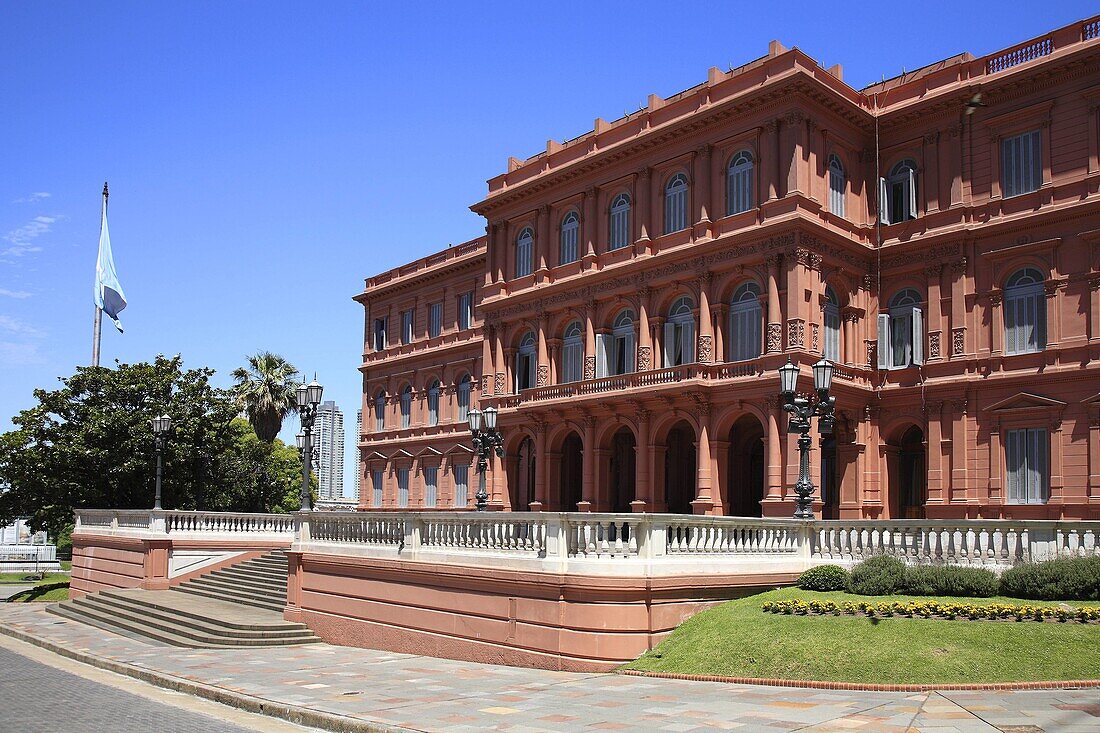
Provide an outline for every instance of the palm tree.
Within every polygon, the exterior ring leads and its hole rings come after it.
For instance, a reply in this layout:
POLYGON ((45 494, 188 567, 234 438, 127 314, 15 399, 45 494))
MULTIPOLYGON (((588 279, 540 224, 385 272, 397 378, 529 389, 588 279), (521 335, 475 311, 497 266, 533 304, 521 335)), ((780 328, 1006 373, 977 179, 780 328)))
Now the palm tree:
POLYGON ((296 412, 297 369, 281 356, 265 351, 248 357, 248 368, 238 367, 232 374, 237 383, 235 391, 239 405, 261 441, 271 444, 281 429, 283 421, 287 414, 296 412))

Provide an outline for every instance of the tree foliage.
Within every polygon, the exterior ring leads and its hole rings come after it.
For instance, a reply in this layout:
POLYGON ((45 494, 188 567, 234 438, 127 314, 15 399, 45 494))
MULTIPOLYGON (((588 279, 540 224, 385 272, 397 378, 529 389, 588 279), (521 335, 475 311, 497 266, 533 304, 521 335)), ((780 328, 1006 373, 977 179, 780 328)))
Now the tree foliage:
POLYGON ((179 355, 136 364, 117 364, 117 368, 81 367, 56 390, 35 390, 36 406, 21 412, 12 420, 17 428, 0 436, 0 482, 9 486, 0 496, 0 524, 25 515, 34 529, 46 528, 54 537, 71 521, 73 508, 147 508, 153 505, 156 458, 150 420, 159 413, 171 416, 174 425, 165 446, 162 503, 165 508, 228 511, 285 511, 298 509, 297 488, 300 484, 300 464, 296 449, 259 440, 246 421, 239 419, 235 393, 210 385, 213 369, 185 369, 179 355))
POLYGON ((232 375, 236 381, 236 395, 240 410, 245 414, 261 441, 271 444, 281 429, 284 418, 297 409, 296 392, 299 383, 296 379, 297 369, 280 355, 264 351, 248 357, 248 367, 235 369, 232 375))

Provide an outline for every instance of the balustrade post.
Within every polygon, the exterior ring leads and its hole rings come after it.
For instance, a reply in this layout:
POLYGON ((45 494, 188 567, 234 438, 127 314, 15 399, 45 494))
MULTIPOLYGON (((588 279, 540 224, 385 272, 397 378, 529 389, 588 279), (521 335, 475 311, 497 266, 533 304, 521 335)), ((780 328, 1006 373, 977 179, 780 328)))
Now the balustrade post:
POLYGON ((150 512, 149 530, 154 533, 163 534, 167 533, 165 513, 164 509, 155 509, 150 512))
POLYGON ((311 541, 310 512, 296 512, 294 520, 295 522, 295 541, 301 543, 307 543, 311 541))
POLYGON ((416 514, 406 519, 405 526, 405 547, 411 552, 414 558, 418 554, 421 548, 423 531, 423 522, 420 515, 416 514))
POLYGON ((816 523, 812 522, 803 522, 797 527, 796 538, 796 550, 798 557, 805 561, 809 561, 812 557, 814 538, 817 528, 816 523))

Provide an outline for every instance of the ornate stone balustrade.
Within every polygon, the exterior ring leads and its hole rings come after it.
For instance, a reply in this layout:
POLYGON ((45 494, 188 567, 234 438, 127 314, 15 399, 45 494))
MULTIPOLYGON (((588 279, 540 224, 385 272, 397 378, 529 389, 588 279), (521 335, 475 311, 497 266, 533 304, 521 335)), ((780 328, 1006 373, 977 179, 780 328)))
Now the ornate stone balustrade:
POLYGON ((200 536, 280 536, 290 538, 295 529, 293 516, 285 514, 241 513, 151 510, 112 510, 78 509, 75 513, 75 533, 115 534, 127 536, 177 535, 200 536))

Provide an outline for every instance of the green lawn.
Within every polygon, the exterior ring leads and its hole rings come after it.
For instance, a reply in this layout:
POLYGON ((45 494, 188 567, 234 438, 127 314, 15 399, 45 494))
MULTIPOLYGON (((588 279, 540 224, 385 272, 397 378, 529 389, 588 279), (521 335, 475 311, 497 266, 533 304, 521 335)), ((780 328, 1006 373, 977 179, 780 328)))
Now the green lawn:
MULTIPOLYGON (((839 592, 821 593, 785 588, 725 603, 688 619, 655 649, 625 667, 637 670, 743 677, 797 679, 883 683, 963 683, 1044 680, 1100 679, 1100 624, 928 620, 924 619, 778 615, 761 611, 763 601, 797 598, 879 602, 917 599, 910 596, 866 597, 839 592)), ((974 603, 1057 604, 1005 598, 937 600, 974 603)))
POLYGON ((32 582, 37 584, 46 583, 68 582, 71 576, 66 573, 48 573, 39 581, 30 581, 25 579, 33 573, 21 572, 16 573, 0 573, 0 584, 24 584, 32 582))
POLYGON ((39 584, 28 590, 20 592, 9 598, 8 602, 16 603, 35 602, 53 602, 67 600, 69 596, 69 581, 64 582, 39 584))

